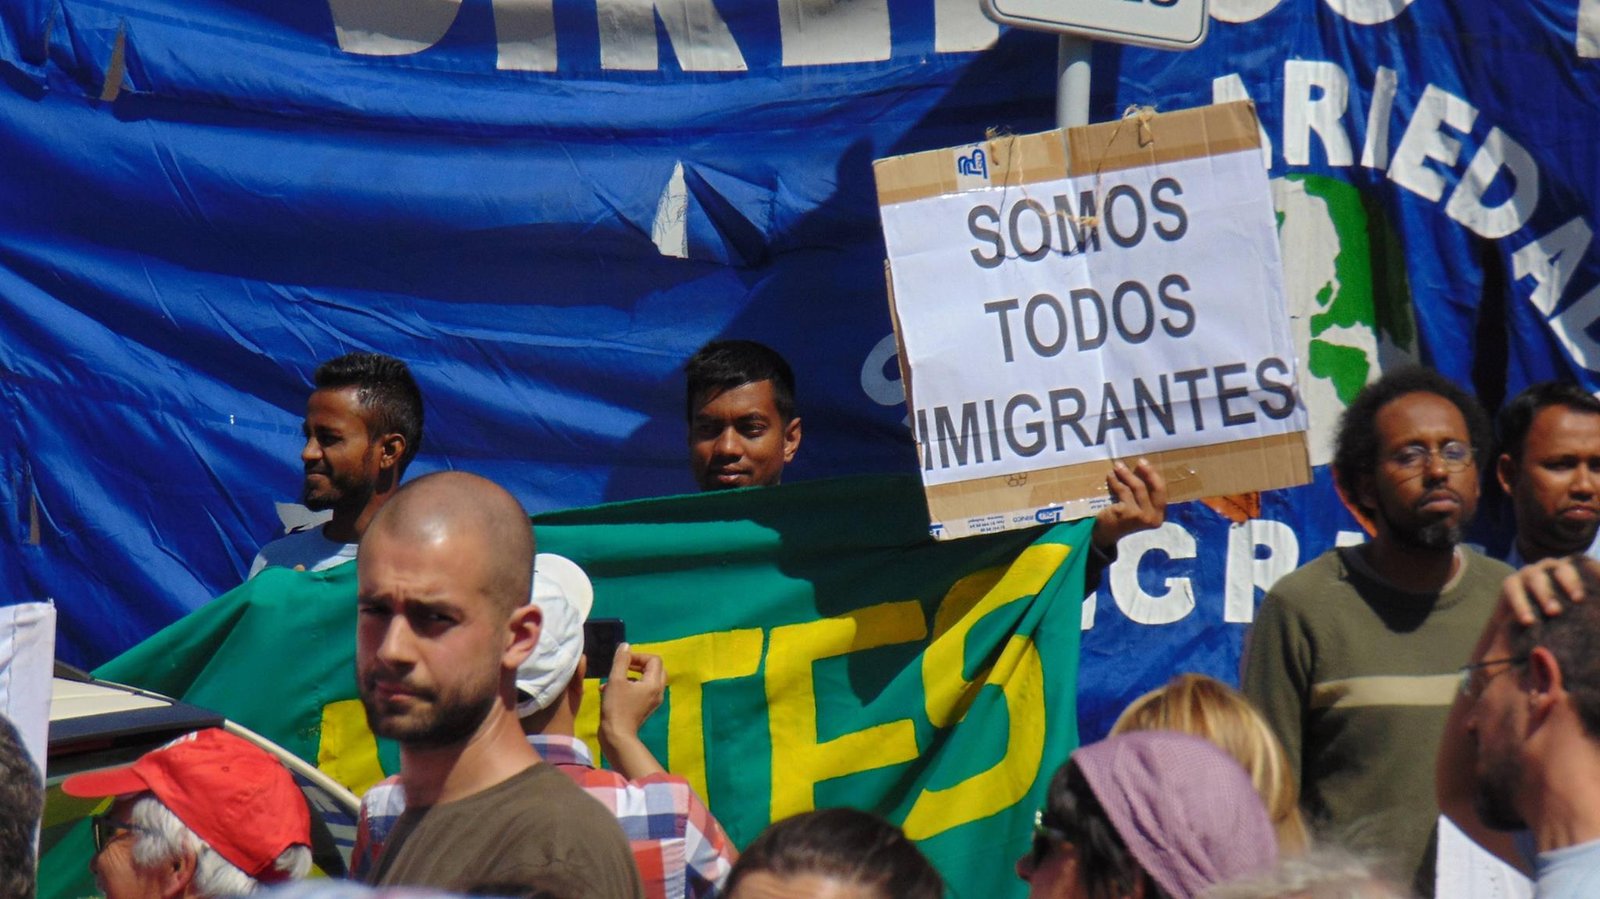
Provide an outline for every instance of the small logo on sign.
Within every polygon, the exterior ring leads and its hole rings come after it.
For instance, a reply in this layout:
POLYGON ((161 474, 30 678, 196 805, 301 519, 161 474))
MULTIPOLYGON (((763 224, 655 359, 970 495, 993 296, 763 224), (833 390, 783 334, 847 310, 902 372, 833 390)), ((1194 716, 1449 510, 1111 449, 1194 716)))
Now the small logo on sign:
POLYGON ((1060 521, 1064 507, 1058 506, 1040 508, 1035 514, 1035 520, 1039 523, 1056 523, 1060 521))
POLYGON ((1028 476, 1026 472, 1008 474, 1006 481, 1007 486, 1012 487, 1017 487, 1027 484, 1028 476))
POLYGON ((930 536, 937 538, 943 533, 945 529, 942 523, 935 522, 930 524, 929 529, 930 536))
POLYGON ((957 157, 957 165, 958 173, 963 176, 988 178, 987 161, 986 153, 982 147, 973 148, 972 153, 957 157))

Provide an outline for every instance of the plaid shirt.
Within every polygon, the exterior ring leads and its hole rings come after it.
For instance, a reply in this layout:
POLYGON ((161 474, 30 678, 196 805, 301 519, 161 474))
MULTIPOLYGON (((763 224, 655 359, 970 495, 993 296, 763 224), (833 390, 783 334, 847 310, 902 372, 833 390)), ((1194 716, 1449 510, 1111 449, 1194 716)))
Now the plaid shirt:
MULTIPOLYGON (((629 841, 649 899, 703 899, 719 895, 738 854, 721 827, 684 778, 658 773, 632 782, 616 772, 595 767, 587 745, 572 736, 534 735, 527 738, 544 760, 562 771, 613 812, 629 841)), ((351 871, 352 877, 364 880, 376 864, 385 839, 405 807, 403 788, 397 775, 380 782, 363 796, 351 871)))

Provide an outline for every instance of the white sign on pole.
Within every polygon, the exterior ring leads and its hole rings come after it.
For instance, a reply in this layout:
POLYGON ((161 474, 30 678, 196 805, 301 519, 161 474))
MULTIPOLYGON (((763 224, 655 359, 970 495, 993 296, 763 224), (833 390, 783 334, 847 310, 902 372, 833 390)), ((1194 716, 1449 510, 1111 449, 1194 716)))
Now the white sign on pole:
POLYGON ((1110 459, 1150 457, 1164 470, 1174 500, 1284 486, 1307 480, 1306 413, 1296 394, 1294 352, 1285 305, 1275 220, 1251 106, 1233 104, 1069 130, 1068 168, 1059 131, 879 161, 877 171, 897 331, 924 483, 941 536, 1005 529, 1085 514, 1104 499, 1110 459))
POLYGON ((982 0, 985 13, 996 22, 1017 27, 1074 34, 1100 40, 1170 49, 1192 49, 1205 39, 1209 20, 1206 0, 982 0))

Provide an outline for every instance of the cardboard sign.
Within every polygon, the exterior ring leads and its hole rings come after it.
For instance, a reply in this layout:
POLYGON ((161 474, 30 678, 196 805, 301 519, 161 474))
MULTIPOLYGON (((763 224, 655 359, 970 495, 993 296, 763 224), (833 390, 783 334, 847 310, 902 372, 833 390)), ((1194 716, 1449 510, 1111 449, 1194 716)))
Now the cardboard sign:
POLYGON ((1296 365, 1284 295, 1275 219, 1252 105, 1246 101, 1120 121, 879 160, 875 171, 889 259, 891 308, 935 537, 957 537, 1088 515, 1110 501, 1104 482, 1112 459, 1150 458, 1165 474, 1171 502, 1295 485, 1311 479, 1305 441, 1307 415, 1295 384, 1296 365))

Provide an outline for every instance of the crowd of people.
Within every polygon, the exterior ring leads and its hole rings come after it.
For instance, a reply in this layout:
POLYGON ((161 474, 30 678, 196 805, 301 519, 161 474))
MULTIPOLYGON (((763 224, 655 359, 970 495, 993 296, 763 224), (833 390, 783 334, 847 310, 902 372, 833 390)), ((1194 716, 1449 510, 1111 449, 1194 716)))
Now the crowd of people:
MULTIPOLYGON (((1569 384, 1537 384, 1505 406, 1495 428, 1471 395, 1427 368, 1387 372, 1353 399, 1339 426, 1332 470, 1340 493, 1372 539, 1328 550, 1270 588, 1249 635, 1239 691, 1208 677, 1185 674, 1129 705, 1108 737, 1055 761, 1029 849, 1013 866, 1032 896, 1137 899, 1432 896, 1440 814, 1508 865, 1530 874, 1542 899, 1600 896, 1600 795, 1600 694, 1600 601, 1600 543, 1600 401, 1569 384), (1517 534, 1504 562, 1463 544, 1487 466, 1509 499, 1517 534)), ((267 544, 251 567, 323 568, 357 562, 357 684, 371 730, 400 744, 400 772, 364 795, 351 874, 377 891, 405 888, 485 895, 577 897, 938 897, 947 890, 937 871, 898 827, 862 810, 826 808, 776 822, 740 853, 688 781, 667 772, 638 735, 666 690, 661 658, 620 647, 601 687, 599 741, 608 767, 600 768, 575 730, 589 672, 582 631, 594 598, 587 575, 569 560, 539 552, 524 509, 505 489, 476 475, 448 471, 402 481, 422 442, 422 394, 401 361, 361 353, 332 360, 318 369, 305 420, 303 503, 332 517, 267 544)), ((94 874, 108 898, 233 895, 302 878, 311 862, 305 800, 272 756, 230 733, 205 730, 149 754, 127 768, 69 777, 66 793, 115 800, 95 821, 94 874)), ((745 340, 711 343, 689 362, 686 406, 691 469, 702 490, 775 486, 802 443, 793 375, 778 353, 745 340)), ((1091 539, 1091 580, 1114 559, 1120 538, 1164 521, 1167 492, 1159 471, 1145 462, 1113 466, 1091 539)), ((351 884, 280 886, 283 897, 372 895, 351 884)), ((0 821, 0 860, 9 868, 19 832, 0 821)), ((0 767, 29 764, 0 729, 0 767)), ((19 815, 37 814, 37 793, 11 802, 19 815)), ((962 895, 991 885, 951 884, 962 895)))

